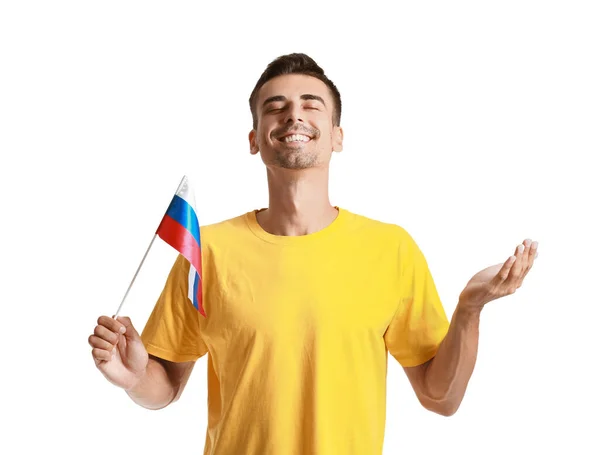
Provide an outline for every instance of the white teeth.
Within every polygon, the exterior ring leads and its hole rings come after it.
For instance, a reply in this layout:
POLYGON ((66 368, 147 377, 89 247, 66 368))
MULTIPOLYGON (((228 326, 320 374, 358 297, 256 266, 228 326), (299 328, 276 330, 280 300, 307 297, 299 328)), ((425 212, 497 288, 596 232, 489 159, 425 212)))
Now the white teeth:
POLYGON ((304 135, 298 134, 293 134, 295 135, 288 136, 284 138, 284 142, 291 142, 295 141, 300 142, 308 142, 310 139, 310 137, 304 135))

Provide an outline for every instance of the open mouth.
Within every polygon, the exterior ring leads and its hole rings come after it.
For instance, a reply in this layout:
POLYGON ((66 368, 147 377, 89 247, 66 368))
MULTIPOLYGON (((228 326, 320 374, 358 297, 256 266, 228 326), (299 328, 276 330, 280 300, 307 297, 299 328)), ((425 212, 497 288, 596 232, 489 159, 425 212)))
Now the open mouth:
POLYGON ((292 135, 287 135, 280 138, 279 137, 279 141, 286 143, 291 143, 296 144, 301 143, 305 143, 309 142, 312 138, 310 136, 303 134, 290 134, 292 135))

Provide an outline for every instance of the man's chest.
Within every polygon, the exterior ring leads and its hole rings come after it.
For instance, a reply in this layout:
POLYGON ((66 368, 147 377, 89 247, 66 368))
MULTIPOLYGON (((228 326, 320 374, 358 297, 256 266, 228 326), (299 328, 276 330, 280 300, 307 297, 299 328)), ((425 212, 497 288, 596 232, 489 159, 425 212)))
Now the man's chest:
POLYGON ((233 337, 254 334, 269 337, 277 337, 291 331, 308 327, 315 333, 335 333, 342 336, 365 331, 382 335, 398 306, 397 265, 393 256, 385 251, 362 250, 358 248, 339 251, 284 250, 275 254, 253 254, 218 257, 213 261, 214 269, 208 274, 205 293, 211 321, 205 329, 209 337, 212 331, 224 331, 233 337))

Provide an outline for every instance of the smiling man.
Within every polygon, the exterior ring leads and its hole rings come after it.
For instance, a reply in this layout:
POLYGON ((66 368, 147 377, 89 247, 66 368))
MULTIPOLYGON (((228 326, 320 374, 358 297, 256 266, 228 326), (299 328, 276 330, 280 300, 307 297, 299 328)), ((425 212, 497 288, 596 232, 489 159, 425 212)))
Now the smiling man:
POLYGON ((249 99, 254 124, 249 136, 251 153, 260 155, 266 167, 269 191, 269 206, 217 224, 202 227, 204 318, 187 302, 189 265, 181 256, 176 260, 162 292, 140 338, 129 319, 102 316, 89 340, 96 365, 109 381, 125 390, 136 403, 151 409, 160 409, 179 399, 197 358, 208 356, 208 424, 204 453, 212 455, 381 455, 384 438, 388 352, 402 365, 420 402, 429 410, 449 417, 457 410, 463 398, 476 361, 480 313, 486 303, 515 292, 534 263, 538 243, 526 239, 507 260, 478 272, 467 284, 460 296, 450 323, 447 318, 426 261, 415 241, 402 227, 373 220, 330 204, 328 189, 331 153, 342 151, 341 98, 338 90, 314 61, 304 54, 290 54, 274 60, 260 77, 249 99))
MULTIPOLYGON (((327 89, 321 81, 311 76, 291 74, 284 78, 275 78, 265 83, 264 92, 287 93, 288 98, 284 95, 268 96, 261 104, 260 133, 265 137, 258 137, 257 124, 249 135, 252 153, 258 153, 258 142, 265 142, 263 157, 265 164, 287 169, 306 169, 326 165, 329 161, 331 151, 329 147, 334 145, 341 151, 342 131, 338 124, 331 130, 332 115, 336 110, 340 110, 342 106, 334 107, 332 96, 326 96, 327 89), (300 121, 282 122, 280 116, 290 116, 290 110, 298 109, 303 111, 300 121), (330 135, 321 141, 321 130, 330 135)), ((256 90, 251 98, 251 106, 258 101, 256 90)))

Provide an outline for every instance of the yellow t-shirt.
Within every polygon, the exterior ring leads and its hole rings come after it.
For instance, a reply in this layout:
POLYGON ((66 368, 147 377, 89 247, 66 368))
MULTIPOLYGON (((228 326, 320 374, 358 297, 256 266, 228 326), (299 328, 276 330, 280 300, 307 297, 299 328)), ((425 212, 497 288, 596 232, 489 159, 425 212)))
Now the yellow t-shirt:
POLYGON ((379 222, 339 208, 339 214, 332 224, 318 232, 303 236, 275 236, 264 231, 256 221, 256 210, 226 221, 201 228, 203 263, 203 297, 207 318, 200 315, 187 298, 189 264, 179 255, 142 335, 149 353, 173 362, 194 361, 208 352, 208 424, 204 455, 382 455, 385 421, 387 357, 388 350, 403 366, 416 366, 432 358, 448 330, 448 321, 423 254, 409 234, 400 226, 379 222))

